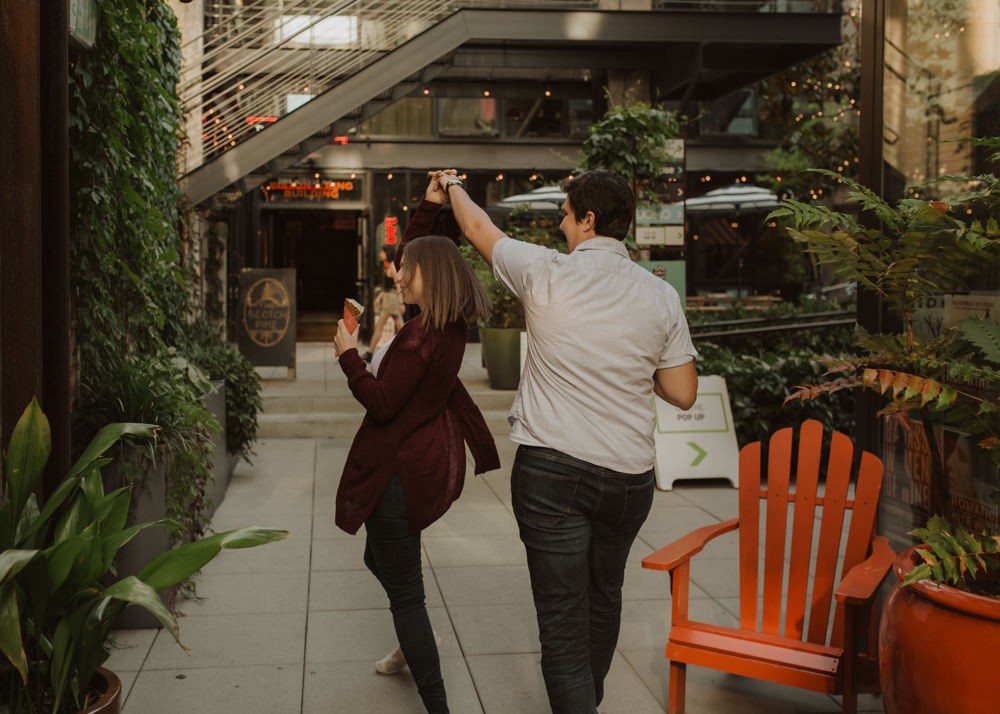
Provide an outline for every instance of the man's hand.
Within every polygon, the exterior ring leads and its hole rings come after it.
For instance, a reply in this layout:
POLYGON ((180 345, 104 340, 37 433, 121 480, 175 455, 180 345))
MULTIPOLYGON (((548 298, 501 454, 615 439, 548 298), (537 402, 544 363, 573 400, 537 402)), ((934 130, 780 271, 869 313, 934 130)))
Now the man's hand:
POLYGON ((446 188, 447 178, 451 177, 460 178, 456 169, 443 169, 429 172, 432 183, 436 183, 442 193, 451 204, 454 216, 463 234, 491 267, 493 248, 497 241, 504 236, 503 232, 493 224, 488 215, 469 196, 462 185, 453 185, 446 188))

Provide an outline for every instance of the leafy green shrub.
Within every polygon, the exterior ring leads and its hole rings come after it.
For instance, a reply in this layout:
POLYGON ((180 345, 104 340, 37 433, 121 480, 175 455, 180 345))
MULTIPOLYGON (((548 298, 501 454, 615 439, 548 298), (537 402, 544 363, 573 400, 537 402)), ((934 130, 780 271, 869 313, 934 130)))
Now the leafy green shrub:
POLYGON ((708 342, 698 342, 696 346, 700 354, 698 368, 700 374, 716 374, 725 377, 732 408, 737 437, 741 446, 752 441, 763 439, 777 429, 798 424, 805 419, 817 419, 829 428, 850 434, 855 426, 854 399, 844 394, 823 402, 799 402, 784 404, 786 397, 798 385, 815 381, 826 371, 817 361, 815 353, 809 348, 778 349, 773 351, 749 349, 735 342, 724 346, 708 342))
POLYGON ((258 428, 257 413, 263 407, 260 378, 252 363, 234 347, 224 342, 219 331, 205 320, 199 320, 188 325, 186 338, 185 351, 191 361, 207 373, 211 380, 224 380, 226 387, 226 448, 228 453, 251 463, 258 428))
POLYGON ((216 419, 204 405, 203 398, 211 388, 210 382, 200 369, 171 350, 158 355, 125 355, 110 358, 97 377, 88 381, 81 396, 82 404, 77 413, 77 428, 84 434, 96 433, 101 424, 112 422, 146 423, 159 426, 154 440, 144 442, 141 447, 119 445, 120 474, 124 485, 136 481, 159 460, 167 460, 167 515, 182 525, 176 536, 180 542, 195 540, 204 534, 207 524, 204 518, 206 485, 212 471, 213 435, 221 429, 216 419))
MULTIPOLYGON (((854 400, 843 395, 824 403, 785 403, 787 396, 800 385, 813 382, 826 372, 820 361, 825 357, 835 357, 849 353, 854 341, 854 330, 848 326, 760 333, 740 334, 711 341, 699 340, 695 331, 695 343, 700 354, 698 366, 699 373, 721 375, 726 379, 738 440, 742 444, 765 438, 773 431, 811 418, 821 421, 828 429, 851 433, 855 425, 854 400)), ((711 328, 714 324, 754 318, 769 320, 791 318, 841 309, 836 303, 803 295, 799 303, 779 303, 765 310, 749 309, 737 303, 725 311, 711 313, 690 311, 687 315, 691 325, 711 328)), ((724 329, 739 330, 741 325, 734 325, 724 329)))

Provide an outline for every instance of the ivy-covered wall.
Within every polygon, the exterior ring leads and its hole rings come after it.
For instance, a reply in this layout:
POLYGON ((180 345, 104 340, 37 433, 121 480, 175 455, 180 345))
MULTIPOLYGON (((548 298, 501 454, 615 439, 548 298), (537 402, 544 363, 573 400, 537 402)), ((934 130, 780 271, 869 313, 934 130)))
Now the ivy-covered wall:
POLYGON ((211 380, 226 380, 228 453, 248 460, 253 453, 261 383, 251 364, 223 340, 220 328, 206 319, 194 263, 193 213, 178 187, 175 158, 182 131, 177 89, 181 60, 180 37, 174 13, 164 0, 102 0, 95 48, 72 53, 70 71, 70 158, 72 295, 75 348, 74 444, 83 445, 105 423, 123 421, 158 424, 156 443, 145 443, 123 453, 125 479, 139 478, 154 461, 167 463, 167 514, 182 523, 181 540, 198 537, 203 532, 206 484, 212 470, 213 438, 220 425, 203 404, 211 380))
POLYGON ((178 207, 180 194, 175 175, 175 155, 179 134, 180 114, 176 92, 180 63, 180 40, 174 15, 162 0, 106 0, 102 3, 97 40, 93 50, 76 52, 71 58, 70 140, 71 148, 72 280, 79 376, 83 385, 102 370, 109 355, 126 351, 159 352, 183 319, 188 277, 181 264, 178 207))

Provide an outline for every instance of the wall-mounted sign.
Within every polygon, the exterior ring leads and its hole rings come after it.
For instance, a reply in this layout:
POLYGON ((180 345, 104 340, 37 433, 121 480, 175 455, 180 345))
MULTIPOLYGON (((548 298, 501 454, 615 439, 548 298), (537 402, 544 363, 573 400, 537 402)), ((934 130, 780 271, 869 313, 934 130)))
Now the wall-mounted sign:
POLYGON ((255 366, 285 366, 294 369, 296 332, 295 269, 248 269, 240 272, 240 318, 239 341, 240 350, 255 366))
POLYGON ((647 226, 639 225, 636 229, 636 244, 640 246, 684 246, 684 225, 669 226, 667 225, 655 226, 647 226))
POLYGON ((92 49, 96 39, 99 7, 96 0, 71 0, 69 21, 70 27, 70 38, 85 49, 92 49))
POLYGON ((343 201, 363 201, 363 191, 362 182, 359 178, 349 179, 320 180, 310 181, 306 179, 271 181, 261 186, 264 201, 270 203, 289 203, 343 201))

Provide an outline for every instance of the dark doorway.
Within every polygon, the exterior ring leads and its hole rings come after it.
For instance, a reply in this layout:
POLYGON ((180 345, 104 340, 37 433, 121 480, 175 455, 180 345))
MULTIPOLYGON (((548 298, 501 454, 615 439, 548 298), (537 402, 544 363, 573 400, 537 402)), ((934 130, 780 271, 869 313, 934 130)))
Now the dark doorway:
POLYGON ((345 297, 355 297, 357 276, 360 212, 352 210, 295 209, 275 211, 273 221, 273 244, 274 268, 296 268, 296 286, 299 328, 298 339, 332 339, 332 328, 340 314, 345 297))

